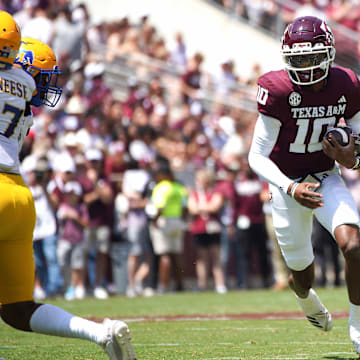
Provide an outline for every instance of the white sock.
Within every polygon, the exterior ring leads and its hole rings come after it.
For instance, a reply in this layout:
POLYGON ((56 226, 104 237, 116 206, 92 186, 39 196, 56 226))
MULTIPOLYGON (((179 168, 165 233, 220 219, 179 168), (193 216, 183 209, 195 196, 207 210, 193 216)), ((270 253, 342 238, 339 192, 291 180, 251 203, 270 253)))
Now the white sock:
POLYGON ((323 304, 321 302, 315 291, 311 288, 309 291, 309 294, 307 298, 301 298, 295 294, 296 297, 301 307, 305 314, 314 314, 325 309, 323 304))
POLYGON ((349 321, 354 322, 360 323, 360 305, 358 305, 352 304, 350 301, 349 321))
POLYGON ((44 334, 64 337, 77 338, 89 340, 101 345, 105 340, 105 332, 102 324, 96 323, 71 314, 60 308, 49 304, 44 304, 35 310, 30 320, 30 327, 34 332, 44 334))

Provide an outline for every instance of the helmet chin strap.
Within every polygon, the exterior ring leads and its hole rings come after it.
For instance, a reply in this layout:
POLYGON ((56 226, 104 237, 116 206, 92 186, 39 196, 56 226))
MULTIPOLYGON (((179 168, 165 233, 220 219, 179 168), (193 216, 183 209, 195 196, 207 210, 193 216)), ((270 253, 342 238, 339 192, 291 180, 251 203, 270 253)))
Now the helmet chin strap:
POLYGON ((287 68, 287 71, 291 81, 296 84, 301 86, 312 85, 317 83, 325 79, 326 79, 327 75, 328 75, 328 71, 318 68, 314 69, 311 69, 302 71, 288 70, 287 68), (318 79, 316 77, 316 70, 320 70, 324 73, 320 75, 318 79), (309 78, 305 80, 307 81, 302 81, 301 77, 303 77, 309 78), (303 74, 300 73, 303 72, 303 74))

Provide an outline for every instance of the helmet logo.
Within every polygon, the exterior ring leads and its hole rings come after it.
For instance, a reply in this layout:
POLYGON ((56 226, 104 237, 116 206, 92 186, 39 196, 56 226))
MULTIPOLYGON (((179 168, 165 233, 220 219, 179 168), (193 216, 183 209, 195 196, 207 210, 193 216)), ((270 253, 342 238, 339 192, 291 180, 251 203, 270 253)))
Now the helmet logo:
POLYGON ((18 56, 15 61, 23 64, 24 65, 32 65, 34 60, 34 55, 33 51, 26 50, 22 50, 21 53, 18 54, 18 56))
POLYGON ((320 26, 321 29, 325 32, 326 36, 326 45, 330 45, 335 43, 333 34, 329 26, 323 21, 320 26))
POLYGON ((290 105, 294 107, 295 106, 299 106, 301 103, 302 99, 301 95, 297 92, 292 92, 289 96, 288 100, 290 105))

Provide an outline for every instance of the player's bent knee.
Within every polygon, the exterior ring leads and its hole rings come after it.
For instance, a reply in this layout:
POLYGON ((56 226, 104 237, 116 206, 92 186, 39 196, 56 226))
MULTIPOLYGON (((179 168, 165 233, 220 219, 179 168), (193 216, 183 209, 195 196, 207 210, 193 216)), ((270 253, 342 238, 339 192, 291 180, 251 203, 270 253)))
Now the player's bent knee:
POLYGON ((0 316, 4 322, 10 326, 23 331, 32 331, 30 327, 30 320, 32 315, 37 308, 42 305, 31 301, 27 301, 25 302, 21 302, 1 305, 0 312, 0 316))
POLYGON ((360 262, 360 248, 359 244, 357 245, 348 245, 344 248, 342 248, 342 250, 344 257, 347 262, 360 262))
POLYGON ((302 271, 306 269, 312 264, 314 259, 313 258, 303 258, 299 257, 299 258, 288 259, 287 258, 286 263, 290 270, 297 271, 302 271))
POLYGON ((356 226, 343 225, 345 226, 338 227, 335 231, 335 235, 342 252, 346 261, 360 261, 360 245, 359 228, 356 226))

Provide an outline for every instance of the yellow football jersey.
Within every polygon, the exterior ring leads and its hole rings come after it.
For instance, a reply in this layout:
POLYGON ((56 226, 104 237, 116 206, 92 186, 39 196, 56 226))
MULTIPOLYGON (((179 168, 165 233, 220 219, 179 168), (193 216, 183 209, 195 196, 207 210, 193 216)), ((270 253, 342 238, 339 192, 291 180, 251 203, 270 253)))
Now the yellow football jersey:
POLYGON ((26 103, 30 101, 36 88, 34 80, 28 73, 19 68, 14 67, 5 71, 0 71, 0 172, 16 174, 20 174, 18 156, 23 140, 27 133, 29 128, 32 124, 32 116, 26 116, 26 103))

